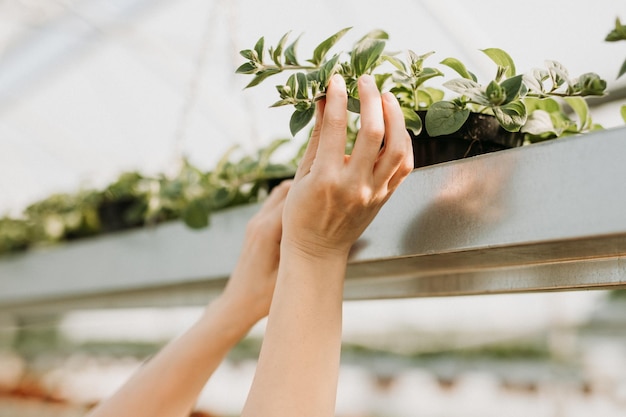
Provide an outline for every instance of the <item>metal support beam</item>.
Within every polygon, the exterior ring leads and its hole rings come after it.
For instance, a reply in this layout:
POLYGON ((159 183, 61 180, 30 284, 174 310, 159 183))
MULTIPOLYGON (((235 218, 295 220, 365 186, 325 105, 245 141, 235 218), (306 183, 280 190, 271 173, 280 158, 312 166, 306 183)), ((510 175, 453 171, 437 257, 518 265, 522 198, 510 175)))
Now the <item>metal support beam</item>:
MULTIPOLYGON (((605 288, 626 286, 626 127, 530 146, 415 170, 384 208, 353 248, 347 273, 345 297, 349 299, 410 297, 605 288)), ((0 259, 0 312, 31 313, 95 307, 202 304, 221 289, 238 256, 247 221, 256 210, 257 206, 247 206, 216 213, 209 228, 202 231, 189 230, 179 223, 170 223, 154 228, 110 235, 0 259)))

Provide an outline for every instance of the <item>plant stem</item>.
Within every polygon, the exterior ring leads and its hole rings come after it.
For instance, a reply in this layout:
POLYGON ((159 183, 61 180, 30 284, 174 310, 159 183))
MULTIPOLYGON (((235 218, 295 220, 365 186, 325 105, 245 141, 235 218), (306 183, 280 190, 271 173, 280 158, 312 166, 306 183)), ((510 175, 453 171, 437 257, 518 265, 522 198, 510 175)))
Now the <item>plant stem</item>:
POLYGON ((293 65, 284 65, 280 66, 274 65, 268 65, 262 64, 262 68, 256 72, 268 70, 288 71, 307 70, 307 71, 311 70, 315 70, 320 68, 320 66, 293 65))

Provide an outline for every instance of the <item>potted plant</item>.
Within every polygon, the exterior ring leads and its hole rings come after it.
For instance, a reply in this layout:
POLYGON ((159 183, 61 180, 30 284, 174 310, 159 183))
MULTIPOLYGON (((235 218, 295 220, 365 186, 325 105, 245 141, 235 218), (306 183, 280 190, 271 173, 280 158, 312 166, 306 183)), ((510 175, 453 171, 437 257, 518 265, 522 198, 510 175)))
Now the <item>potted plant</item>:
POLYGON ((6 217, 4 218, 0 218, 0 255, 5 252, 14 252, 27 249, 31 241, 31 228, 27 221, 23 219, 13 219, 6 217))
POLYGON ((293 177, 297 165, 296 161, 297 157, 287 163, 281 164, 272 162, 272 157, 276 150, 288 142, 288 139, 278 139, 273 141, 268 145, 258 150, 254 156, 246 155, 237 160, 233 160, 233 154, 237 147, 233 147, 224 154, 212 171, 205 174, 190 166, 182 170, 180 174, 175 181, 180 183, 183 190, 180 216, 187 225, 192 228, 200 228, 208 226, 210 213, 225 208, 252 202, 257 200, 259 196, 269 192, 275 186, 285 179, 293 177))
POLYGON ((93 235, 97 233, 100 227, 97 211, 97 202, 94 194, 90 192, 80 192, 75 195, 65 194, 54 194, 43 200, 33 203, 24 210, 24 217, 30 223, 33 241, 40 243, 50 243, 62 240, 70 240, 93 235))
POLYGON ((488 82, 480 83, 475 75, 458 59, 446 58, 436 67, 424 65, 433 52, 419 55, 409 50, 404 59, 385 51, 388 34, 380 30, 372 31, 357 41, 351 49, 330 55, 330 50, 351 29, 346 27, 317 45, 309 59, 302 61, 297 56, 298 39, 287 46, 288 34, 284 35, 275 46, 266 48, 264 38, 260 38, 254 47, 240 52, 247 61, 238 68, 236 72, 255 76, 247 87, 256 86, 268 78, 285 72, 290 74, 285 83, 277 86, 279 98, 272 106, 292 105, 295 109, 289 124, 294 135, 308 124, 312 119, 316 102, 324 97, 326 87, 332 75, 339 72, 346 81, 349 111, 359 113, 357 78, 363 74, 373 74, 381 91, 391 91, 398 99, 404 112, 407 128, 413 139, 416 167, 477 154, 521 145, 525 140, 531 142, 578 133, 598 128, 592 123, 584 96, 605 94, 606 82, 595 73, 587 73, 573 79, 561 64, 551 60, 543 69, 536 69, 526 74, 518 74, 512 58, 501 49, 493 48, 481 50, 496 64, 495 77, 488 82), (427 85, 431 80, 443 76, 450 69, 461 77, 444 82, 442 87, 455 96, 447 97, 443 89, 427 85), (577 114, 573 120, 564 110, 565 103, 577 114), (448 154, 437 155, 439 148, 448 154), (452 155, 452 150, 459 151, 459 155, 452 155))

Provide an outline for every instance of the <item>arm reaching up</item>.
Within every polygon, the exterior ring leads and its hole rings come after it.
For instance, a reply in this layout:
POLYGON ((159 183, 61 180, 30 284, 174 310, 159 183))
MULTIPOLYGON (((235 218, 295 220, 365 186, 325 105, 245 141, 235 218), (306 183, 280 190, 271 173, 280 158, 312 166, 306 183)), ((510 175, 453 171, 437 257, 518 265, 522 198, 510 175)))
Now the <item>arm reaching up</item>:
POLYGON ((169 344, 145 365, 116 393, 93 410, 89 417, 188 417, 199 393, 230 349, 245 336, 253 325, 268 314, 279 264, 279 250, 282 228, 281 218, 284 203, 290 183, 284 182, 272 192, 259 211, 248 224, 240 258, 223 293, 208 305, 202 317, 183 335, 169 344))
POLYGON ((343 282, 349 250, 394 191, 413 168, 412 149, 401 110, 395 98, 389 93, 380 95, 371 76, 364 76, 359 79, 359 92, 361 103, 361 127, 351 156, 344 155, 347 119, 346 110, 347 98, 343 78, 335 75, 329 85, 325 102, 320 102, 314 131, 287 198, 283 214, 283 229, 278 276, 265 337, 255 378, 243 413, 244 417, 332 417, 334 413, 340 351, 343 282))

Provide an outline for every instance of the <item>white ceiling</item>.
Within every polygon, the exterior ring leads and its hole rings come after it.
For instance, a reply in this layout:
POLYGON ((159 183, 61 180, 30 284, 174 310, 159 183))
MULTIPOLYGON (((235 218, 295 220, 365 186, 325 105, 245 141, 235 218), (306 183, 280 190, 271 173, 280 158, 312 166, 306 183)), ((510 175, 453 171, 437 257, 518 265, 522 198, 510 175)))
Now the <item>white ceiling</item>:
MULTIPOLYGON (((437 61, 447 56, 457 56, 480 76, 493 68, 478 48, 501 47, 512 55, 520 72, 542 64, 545 59, 558 59, 575 74, 594 70, 607 79, 610 89, 626 85, 626 79, 615 84, 615 76, 626 55, 626 43, 609 44, 603 41, 618 15, 626 21, 626 3, 622 0, 580 1, 576 0, 526 1, 483 0, 471 2, 460 0, 319 1, 306 3, 290 0, 49 0, 0 0, 0 215, 56 191, 71 191, 83 186, 100 186, 124 170, 162 171, 170 169, 179 151, 201 166, 209 168, 226 149, 236 142, 249 151, 278 137, 288 137, 288 109, 267 109, 275 99, 271 83, 258 89, 241 91, 249 79, 233 72, 244 61, 236 52, 253 46, 258 36, 265 35, 268 43, 276 43, 282 34, 293 29, 293 38, 304 31, 301 43, 302 56, 323 38, 346 26, 355 27, 342 44, 349 45, 364 33, 378 27, 390 33, 390 49, 412 49, 418 52, 437 51, 437 61)), ((619 122, 618 111, 611 107, 607 113, 598 111, 595 119, 609 127, 619 122)))

